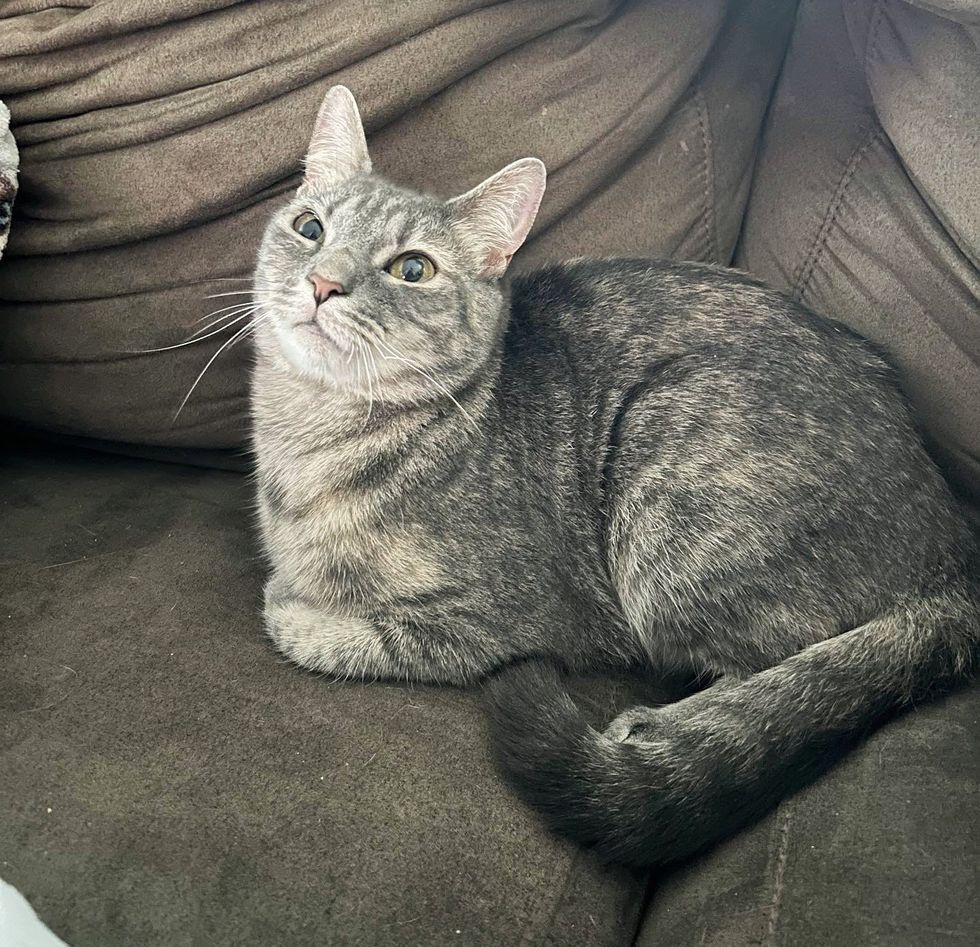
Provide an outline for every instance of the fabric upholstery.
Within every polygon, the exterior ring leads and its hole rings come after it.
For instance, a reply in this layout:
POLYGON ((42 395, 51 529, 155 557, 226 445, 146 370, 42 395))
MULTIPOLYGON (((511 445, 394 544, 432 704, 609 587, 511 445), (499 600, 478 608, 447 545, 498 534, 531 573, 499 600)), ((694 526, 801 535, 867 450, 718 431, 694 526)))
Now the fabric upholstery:
MULTIPOLYGON (((0 876, 23 892, 44 921, 71 946, 284 944, 627 945, 641 925, 638 947, 800 947, 959 945, 977 938, 975 794, 980 778, 977 689, 920 709, 885 727, 816 785, 784 803, 776 813, 686 867, 655 879, 644 916, 646 879, 628 870, 600 867, 589 854, 552 837, 502 782, 488 757, 484 718, 476 694, 452 689, 333 683, 281 663, 263 637, 258 616, 261 572, 249 530, 247 481, 240 474, 46 447, 16 450, 0 462, 0 588, 4 589, 0 643, 0 876)), ((624 683, 578 691, 598 723, 639 699, 624 683)), ((642 699, 669 701, 678 691, 664 686, 642 699)))
POLYGON ((973 688, 936 704, 923 706, 882 728, 822 780, 788 800, 762 822, 665 879, 655 889, 636 944, 640 947, 953 947, 980 942, 980 913, 977 906, 977 857, 980 841, 974 808, 980 772, 977 736, 980 719, 980 690, 973 688))
POLYGON ((899 0, 836 0, 802 3, 787 60, 772 105, 737 262, 817 309, 846 323, 881 345, 900 369, 935 454, 965 499, 980 511, 980 123, 976 120, 980 91, 980 1, 912 4, 899 0))
MULTIPOLYGON (((278 662, 257 619, 262 572, 249 523, 250 487, 237 473, 19 444, 0 465, 0 877, 18 886, 49 925, 71 945, 513 944, 762 947, 911 947, 980 942, 976 884, 977 690, 919 709, 881 730, 822 781, 702 859, 655 879, 598 865, 590 855, 551 837, 501 782, 490 760, 478 694, 447 689, 331 683, 278 662)), ((318 99, 334 81, 350 84, 361 100, 378 169, 398 180, 452 194, 520 154, 540 154, 552 171, 548 197, 522 264, 577 254, 661 255, 729 262, 737 243, 761 125, 793 21, 794 3, 774 0, 504 2, 411 0, 405 3, 104 0, 82 6, 20 0, 0 14, 0 84, 22 147, 22 173, 14 233, 0 269, 0 414, 13 421, 158 457, 233 467, 245 438, 245 346, 221 358, 175 423, 173 411, 217 344, 146 356, 131 351, 179 342, 217 302, 202 297, 238 284, 202 281, 247 275, 265 216, 292 187, 318 99)), ((936 453, 965 497, 978 497, 977 157, 975 113, 978 0, 804 2, 771 113, 736 261, 878 340, 900 362, 936 453)), ((581 691, 599 719, 630 702, 625 683, 581 691)))
MULTIPOLYGON (((124 458, 45 450, 7 455, 0 466, 0 588, 4 589, 0 643, 0 877, 18 888, 52 930, 73 947, 277 944, 452 945, 628 944, 642 908, 645 881, 626 869, 602 867, 587 853, 552 837, 502 782, 488 756, 487 733, 477 695, 447 688, 333 683, 281 662, 263 635, 259 618, 261 571, 250 537, 248 481, 239 474, 124 458)), ((584 694, 603 715, 635 699, 616 689, 584 694)))
POLYGON ((165 353, 133 354, 187 339, 199 317, 243 296, 207 301, 205 295, 248 285, 206 280, 248 276, 263 226, 276 203, 294 188, 318 103, 330 84, 346 82, 359 98, 377 169, 398 181, 448 195, 461 192, 518 156, 539 155, 550 167, 550 187, 523 265, 554 257, 621 254, 728 260, 737 239, 762 120, 792 23, 794 5, 783 0, 694 0, 687 2, 424 0, 384 3, 271 0, 233 4, 225 0, 107 0, 82 6, 26 0, 0 19, 0 80, 22 151, 22 185, 13 237, 0 274, 3 326, 0 336, 0 411, 21 422, 71 434, 153 445, 234 449, 246 440, 246 345, 220 357, 175 422, 176 407, 224 336, 165 353))

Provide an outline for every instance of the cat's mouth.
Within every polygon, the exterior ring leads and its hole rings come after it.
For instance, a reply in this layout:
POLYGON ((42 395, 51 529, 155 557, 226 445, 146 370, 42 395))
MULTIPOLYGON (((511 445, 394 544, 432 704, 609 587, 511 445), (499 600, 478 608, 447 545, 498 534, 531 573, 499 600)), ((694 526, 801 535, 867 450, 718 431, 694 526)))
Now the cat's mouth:
POLYGON ((327 378, 338 384, 354 383, 368 370, 365 363, 370 357, 364 350, 370 343, 353 318, 337 310, 342 301, 330 300, 315 308, 311 305, 297 308, 276 324, 278 345, 285 358, 299 373, 320 379, 327 378))
POLYGON ((294 324, 293 329, 297 330, 308 338, 328 341, 334 348, 346 353, 354 348, 353 340, 349 331, 345 331, 335 320, 319 317, 315 314, 310 318, 294 324))

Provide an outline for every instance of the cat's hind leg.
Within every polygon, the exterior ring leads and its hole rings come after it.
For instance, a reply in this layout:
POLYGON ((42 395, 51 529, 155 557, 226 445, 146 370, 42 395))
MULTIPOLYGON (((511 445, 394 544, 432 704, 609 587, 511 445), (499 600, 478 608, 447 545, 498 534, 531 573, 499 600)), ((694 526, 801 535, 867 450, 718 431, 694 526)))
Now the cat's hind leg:
POLYGON ((902 574, 873 553, 890 538, 880 525, 886 515, 869 501, 855 510, 839 484, 867 490, 857 481, 859 463, 842 455, 826 430, 800 430, 789 404, 780 404, 780 392, 750 392, 752 405, 745 408, 745 371, 719 372, 720 359, 688 368, 683 359, 666 367, 625 403, 617 419, 606 469, 606 491, 611 499, 605 537, 610 576, 631 629, 655 666, 688 666, 707 680, 726 674, 751 674, 872 617, 901 591, 902 574))

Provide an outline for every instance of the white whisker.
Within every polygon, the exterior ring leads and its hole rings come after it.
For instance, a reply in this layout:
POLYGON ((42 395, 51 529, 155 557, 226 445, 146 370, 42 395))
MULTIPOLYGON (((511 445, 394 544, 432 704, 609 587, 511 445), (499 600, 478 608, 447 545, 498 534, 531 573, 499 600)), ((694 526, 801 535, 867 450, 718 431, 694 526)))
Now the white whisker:
MULTIPOLYGON (((359 389, 361 386, 361 362, 359 357, 356 362, 357 374, 357 385, 359 389)), ((355 345, 351 347, 351 355, 357 355, 358 351, 355 345)))
POLYGON ((369 357, 374 368, 375 379, 378 384, 378 400, 383 404, 385 403, 382 392, 383 388, 380 381, 380 374, 375 356, 375 352, 374 348, 369 341, 366 341, 366 352, 369 357))
POLYGON ((374 394, 374 382, 371 377, 371 367, 369 363, 369 352, 367 342, 362 342, 365 364, 365 373, 368 381, 369 399, 368 420, 370 420, 373 408, 374 394))
POLYGON ((240 314, 224 325, 205 335, 196 338, 192 337, 180 343, 162 347, 137 351, 128 354, 148 354, 168 351, 199 343, 222 333, 226 331, 239 322, 250 317, 254 312, 251 310, 240 314))
POLYGON ((211 299, 225 297, 233 295, 262 295, 275 296, 280 294, 274 290, 266 290, 253 288, 246 290, 235 290, 206 295, 204 299, 211 299))
POLYGON ((201 328, 196 330, 188 337, 187 341, 191 341, 198 337, 207 337, 200 334, 206 333, 223 323, 230 324, 227 320, 235 320, 243 314, 247 314, 251 312, 257 312, 262 308, 257 304, 245 304, 235 307, 229 312, 223 315, 201 328))
POLYGON ((243 328, 236 331, 232 337, 221 345, 218 349, 211 357, 194 382, 182 401, 175 414, 173 420, 175 421, 187 403, 197 386, 208 370, 221 353, 231 346, 237 341, 246 336, 248 332, 257 326, 259 320, 247 323, 243 328))
MULTIPOLYGON (((447 388, 414 362, 403 354, 397 355, 387 355, 383 352, 379 352, 383 358, 405 363, 410 368, 424 377, 437 387, 445 396, 450 399, 471 426, 478 432, 478 427, 471 417, 447 388)), ((390 343, 384 342, 382 344, 393 351, 398 352, 390 343)))
MULTIPOLYGON (((225 307, 217 309, 205 315, 194 321, 191 325, 196 325, 208 318, 230 310, 245 306, 251 305, 254 303, 247 301, 240 301, 225 307)), ((259 305, 256 301, 255 305, 259 305)), ((206 330, 198 330, 202 332, 206 330)))
MULTIPOLYGON (((366 360, 364 360, 361 346, 359 341, 355 338, 353 341, 354 349, 356 353, 357 361, 357 376, 358 388, 363 390, 364 385, 369 385, 366 360), (361 380, 361 370, 363 364, 365 378, 363 383, 361 380)), ((369 398, 368 412, 365 418, 362 427, 362 432, 365 430, 370 419, 371 407, 371 403, 369 398)))

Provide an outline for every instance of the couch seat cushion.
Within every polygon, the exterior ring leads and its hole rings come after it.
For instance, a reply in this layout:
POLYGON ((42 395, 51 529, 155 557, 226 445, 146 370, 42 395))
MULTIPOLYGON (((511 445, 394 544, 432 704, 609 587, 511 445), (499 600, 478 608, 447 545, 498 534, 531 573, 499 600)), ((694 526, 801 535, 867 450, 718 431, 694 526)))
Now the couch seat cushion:
POLYGON ((600 867, 589 855, 553 837, 515 799, 493 769, 477 695, 450 689, 334 683, 281 662, 263 636, 259 616, 262 569, 251 538, 248 482, 235 473, 48 449, 8 455, 0 480, 3 609, 0 642, 0 876, 25 894, 42 919, 72 947, 87 945, 400 944, 627 944, 633 936, 644 893, 644 879, 625 870, 600 867))

